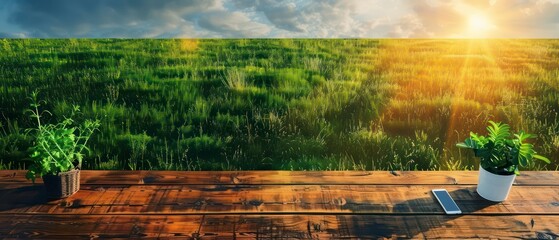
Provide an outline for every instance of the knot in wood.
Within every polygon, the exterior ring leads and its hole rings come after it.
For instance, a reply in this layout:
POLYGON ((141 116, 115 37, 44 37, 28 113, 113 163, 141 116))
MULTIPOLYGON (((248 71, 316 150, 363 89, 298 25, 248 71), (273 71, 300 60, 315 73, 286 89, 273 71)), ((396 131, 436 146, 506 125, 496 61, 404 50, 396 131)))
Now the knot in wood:
POLYGON ((313 227, 314 231, 320 232, 321 230, 321 224, 319 223, 313 223, 313 227))
POLYGON ((332 200, 332 203, 335 205, 340 206, 344 206, 347 202, 345 198, 343 198, 339 197, 341 198, 336 198, 332 200))
POLYGON ((458 183, 458 180, 457 182, 456 178, 450 178, 452 179, 452 183, 455 185, 459 184, 458 183))
POLYGON ((237 176, 236 174, 232 174, 231 176, 230 174, 230 179, 233 184, 237 184, 241 183, 241 181, 237 176))
POLYGON ((143 228, 135 224, 132 228, 131 235, 136 236, 142 234, 144 230, 143 228))

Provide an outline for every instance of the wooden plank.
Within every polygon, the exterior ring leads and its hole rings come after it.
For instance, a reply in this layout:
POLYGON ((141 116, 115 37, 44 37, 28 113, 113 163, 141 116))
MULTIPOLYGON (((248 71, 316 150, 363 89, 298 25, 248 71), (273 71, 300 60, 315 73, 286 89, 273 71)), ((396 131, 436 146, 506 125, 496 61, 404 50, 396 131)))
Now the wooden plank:
POLYGON ((430 192, 433 188, 446 188, 464 213, 487 214, 525 213, 538 214, 559 214, 559 188, 548 186, 514 186, 506 202, 495 203, 484 200, 475 192, 475 186, 441 185, 295 185, 186 185, 179 186, 147 185, 112 186, 108 189, 106 185, 84 185, 81 190, 70 198, 48 202, 43 198, 28 198, 36 195, 31 188, 27 194, 13 195, 0 203, 0 212, 5 213, 26 212, 32 214, 54 213, 59 214, 81 214, 88 213, 133 214, 137 213, 154 214, 168 213, 177 214, 196 214, 209 213, 216 214, 232 212, 249 214, 262 213, 325 213, 386 214, 394 213, 405 214, 440 214, 444 212, 430 192))
MULTIPOLYGON (((146 171, 114 171, 92 170, 81 170, 81 184, 116 184, 120 183, 125 184, 142 184, 141 181, 146 171)), ((26 170, 0 170, 0 183, 21 183, 28 184, 33 183, 25 178, 26 170)), ((37 184, 41 184, 43 183, 41 178, 37 178, 36 181, 37 184)))
POLYGON ((225 239, 337 239, 358 238, 362 239, 397 238, 429 239, 433 238, 452 239, 481 238, 507 239, 511 238, 550 239, 558 236, 559 216, 523 215, 497 216, 476 216, 466 215, 460 216, 438 215, 434 216, 396 215, 390 216, 380 215, 236 215, 230 215, 153 216, 133 215, 127 216, 113 215, 109 216, 95 215, 42 215, 29 217, 24 215, 3 215, 0 219, 0 238, 28 238, 32 237, 64 239, 77 238, 170 238, 225 239))
MULTIPOLYGON (((165 226, 165 230, 176 229, 177 236, 191 229, 199 229, 201 216, 182 216, 172 217, 169 221, 167 216, 144 216, 140 215, 132 216, 119 216, 81 215, 38 215, 30 217, 29 216, 13 215, 11 216, 0 216, 0 224, 10 227, 0 228, 0 238, 14 238, 18 239, 27 238, 75 239, 80 238, 157 238, 165 226), (181 229, 175 228, 175 222, 180 223, 181 229)), ((188 235, 192 235, 191 231, 188 235)))
MULTIPOLYGON (((316 184, 343 185, 352 184, 356 185, 367 184, 393 184, 424 185, 428 184, 437 185, 445 184, 456 185, 470 185, 477 184, 478 171, 407 171, 403 172, 375 171, 246 171, 196 171, 192 172, 182 171, 117 171, 83 170, 80 183, 97 185, 104 184, 129 184, 152 185, 158 184, 169 185, 218 184, 222 185, 226 184, 231 185, 239 184, 248 185, 257 185, 261 184, 268 185, 297 185, 316 184)), ((555 186, 559 186, 559 171, 524 171, 516 180, 516 185, 555 186)), ((0 175, 0 183, 30 183, 25 177, 25 171, 19 170, 1 170, 0 175)), ((40 177, 36 183, 42 183, 40 177)))
POLYGON ((294 216, 206 216, 200 232, 201 236, 211 235, 215 236, 235 238, 243 237, 272 239, 277 238, 293 239, 297 238, 316 239, 341 239, 354 238, 365 239, 388 238, 418 238, 422 239, 441 238, 445 239, 486 238, 534 238, 538 232, 553 236, 559 219, 555 217, 529 216, 485 216, 481 217, 465 216, 389 216, 367 215, 354 216, 348 215, 340 215, 336 216, 330 215, 318 216, 296 215, 294 216), (552 221, 531 226, 531 221, 538 223, 548 219, 552 221))
POLYGON ((202 239, 324 239, 429 238, 457 239, 470 238, 528 238, 551 239, 559 237, 559 192, 557 172, 526 172, 518 178, 507 201, 500 203, 494 203, 482 200, 475 191, 477 172, 292 172, 279 171, 213 172, 83 171, 81 191, 66 199, 46 201, 42 184, 33 185, 22 178, 22 172, 0 171, 0 238, 47 238, 64 239, 87 238, 177 238, 202 239), (436 188, 447 188, 465 214, 457 216, 445 215, 429 190, 436 188))
MULTIPOLYGON (((275 184, 280 185, 302 185, 319 183, 332 185, 337 184, 343 185, 352 184, 356 185, 365 184, 398 184, 421 185, 430 184, 441 185, 439 184, 466 185, 477 184, 478 175, 476 170, 472 172, 466 171, 417 171, 413 172, 409 171, 403 172, 375 171, 266 171, 248 171, 192 172, 170 171, 147 171, 141 173, 139 182, 142 184, 162 184, 166 185, 177 184, 185 185, 192 184, 231 184, 258 185, 262 184, 269 185, 275 184)), ((559 172, 555 171, 547 172, 523 172, 523 174, 517 177, 516 185, 559 185, 559 172)), ((115 183, 115 182, 104 177, 101 179, 93 178, 84 182, 84 184, 115 183)), ((117 181, 123 184, 132 184, 139 180, 134 179, 129 182, 117 181)))

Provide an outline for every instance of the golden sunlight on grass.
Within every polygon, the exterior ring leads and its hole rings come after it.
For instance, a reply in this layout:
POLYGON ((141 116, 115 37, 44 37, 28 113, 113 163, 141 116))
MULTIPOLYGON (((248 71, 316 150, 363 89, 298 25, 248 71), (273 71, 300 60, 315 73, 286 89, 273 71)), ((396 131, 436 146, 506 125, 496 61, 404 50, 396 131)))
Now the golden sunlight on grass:
MULTIPOLYGON (((455 143, 465 137, 470 131, 483 132, 487 122, 491 120, 508 122, 512 119, 522 119, 523 111, 529 111, 524 105, 527 99, 534 97, 534 92, 529 90, 535 76, 539 76, 540 72, 532 69, 536 61, 552 60, 546 58, 545 51, 527 51, 539 47, 521 48, 518 41, 501 40, 471 39, 469 40, 429 40, 408 42, 395 40, 385 43, 387 47, 380 52, 381 68, 385 69, 386 77, 397 85, 395 92, 381 116, 383 128, 389 134, 398 134, 412 137, 422 132, 431 133, 430 137, 439 139, 447 149, 452 149, 455 143), (523 60, 523 65, 513 62, 520 56, 523 60)), ((522 122, 509 122, 514 128, 525 129, 522 122)))
POLYGON ((189 52, 194 51, 198 48, 198 40, 196 39, 181 39, 180 46, 181 50, 189 52))

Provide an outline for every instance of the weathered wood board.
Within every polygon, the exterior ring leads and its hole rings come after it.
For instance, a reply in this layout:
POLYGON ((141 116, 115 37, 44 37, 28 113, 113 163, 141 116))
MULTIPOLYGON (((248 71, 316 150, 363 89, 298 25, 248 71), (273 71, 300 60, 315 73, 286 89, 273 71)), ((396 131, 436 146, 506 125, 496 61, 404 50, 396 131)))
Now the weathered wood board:
POLYGON ((24 178, 24 171, 0 171, 0 239, 41 238, 64 239, 91 238, 172 238, 199 239, 330 239, 431 238, 454 239, 477 238, 510 238, 553 239, 559 237, 559 172, 524 172, 517 179, 506 202, 496 203, 484 200, 476 192, 477 172, 290 172, 275 171, 231 172, 109 171, 82 171, 81 191, 67 199, 47 200, 40 180, 34 185, 24 178), (459 215, 446 215, 430 192, 436 188, 446 188, 465 214, 459 215))

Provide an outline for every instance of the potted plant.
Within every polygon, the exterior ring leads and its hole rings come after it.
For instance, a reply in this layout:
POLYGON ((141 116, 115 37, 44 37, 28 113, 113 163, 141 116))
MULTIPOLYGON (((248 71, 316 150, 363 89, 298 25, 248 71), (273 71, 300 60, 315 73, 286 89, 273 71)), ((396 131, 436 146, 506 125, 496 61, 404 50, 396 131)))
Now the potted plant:
POLYGON ((32 102, 28 111, 37 123, 37 127, 27 131, 34 136, 34 143, 30 149, 30 157, 32 162, 25 177, 35 182, 36 177, 42 177, 46 189, 47 197, 52 199, 68 197, 78 191, 80 186, 80 170, 84 151, 89 150, 86 146, 86 144, 92 134, 100 125, 98 120, 87 120, 80 125, 76 126, 72 118, 79 110, 79 106, 74 106, 71 117, 66 118, 61 122, 53 124, 42 124, 41 119, 42 113, 50 113, 47 111, 39 112, 39 107, 43 101, 37 102, 37 92, 33 92, 31 98, 32 102))
POLYGON ((458 147, 472 149, 476 157, 480 157, 479 177, 477 191, 479 195, 488 200, 498 202, 506 200, 510 191, 516 175, 519 175, 519 166, 523 167, 532 163, 533 159, 537 159, 545 162, 550 163, 549 159, 536 153, 531 144, 524 141, 530 138, 534 138, 535 136, 521 131, 511 137, 510 127, 506 124, 489 121, 490 125, 487 128, 488 132, 488 136, 482 136, 471 132, 469 137, 463 142, 456 145, 458 147))

